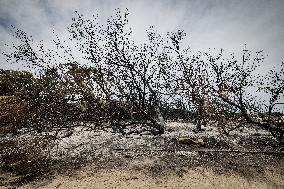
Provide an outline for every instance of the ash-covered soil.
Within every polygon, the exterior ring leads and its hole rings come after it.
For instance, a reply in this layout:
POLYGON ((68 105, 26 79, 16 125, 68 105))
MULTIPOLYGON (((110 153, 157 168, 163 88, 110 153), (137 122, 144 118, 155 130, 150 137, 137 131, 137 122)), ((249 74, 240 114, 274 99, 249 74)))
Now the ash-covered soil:
MULTIPOLYGON (((69 137, 59 138, 47 150, 49 154, 45 168, 36 174, 22 175, 0 171, 0 185, 5 188, 20 186, 24 188, 89 188, 92 182, 92 188, 186 188, 190 187, 201 188, 217 188, 234 188, 233 186, 238 185, 242 188, 275 188, 284 188, 284 148, 268 133, 253 127, 240 128, 226 136, 219 133, 217 128, 208 126, 200 133, 193 133, 194 125, 189 123, 175 122, 168 122, 166 134, 154 136, 147 132, 125 136, 108 130, 89 131, 84 127, 77 127, 69 137), (178 139, 184 137, 203 140, 204 145, 180 143, 178 139), (74 182, 73 185, 64 184, 74 182), (148 181, 153 184, 147 185, 148 181), (85 185, 79 182, 82 181, 85 185)), ((31 141, 40 134, 33 133, 23 134, 16 138, 8 137, 1 137, 1 143, 13 140, 22 141, 31 141)), ((67 135, 63 131, 59 136, 67 135)), ((39 143, 44 140, 38 140, 39 143)))

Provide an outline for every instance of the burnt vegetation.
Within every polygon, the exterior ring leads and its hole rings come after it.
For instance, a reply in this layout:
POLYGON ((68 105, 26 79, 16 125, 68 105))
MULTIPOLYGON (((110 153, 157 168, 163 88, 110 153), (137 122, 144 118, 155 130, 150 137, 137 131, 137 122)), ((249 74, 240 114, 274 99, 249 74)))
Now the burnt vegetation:
MULTIPOLYGON (((1 70, 0 75, 1 111, 0 118, 0 132, 3 137, 12 133, 15 137, 20 131, 43 133, 45 143, 56 140, 60 131, 68 131, 64 138, 72 135, 74 128, 79 125, 91 130, 96 130, 112 128, 112 132, 118 132, 124 135, 139 134, 147 131, 154 135, 162 135, 167 131, 166 120, 175 120, 191 122, 196 124, 195 132, 202 132, 202 126, 213 125, 223 134, 230 136, 230 132, 240 127, 250 127, 255 126, 267 131, 278 141, 278 145, 283 145, 284 140, 283 108, 283 104, 280 100, 284 91, 284 62, 278 68, 270 71, 265 75, 258 74, 265 57, 263 52, 244 49, 240 55, 228 54, 222 49, 219 53, 207 52, 195 52, 185 44, 186 34, 181 30, 170 32, 165 36, 161 35, 152 27, 147 30, 147 40, 140 45, 134 42, 128 20, 128 12, 123 13, 118 10, 114 16, 108 19, 106 25, 99 25, 97 17, 87 18, 78 13, 68 29, 71 40, 75 47, 69 47, 57 35, 53 41, 56 49, 46 49, 42 44, 34 42, 32 38, 22 31, 13 27, 14 35, 20 43, 9 45, 10 49, 3 53, 9 62, 23 65, 32 72, 1 70), (74 48, 78 50, 82 58, 78 59, 72 52, 74 48), (268 101, 259 100, 264 93, 270 97, 268 101)), ((1 166, 9 170, 16 170, 20 164, 7 162, 19 158, 21 153, 32 155, 25 151, 7 153, 8 143, 0 148, 3 158, 8 160, 1 166)), ((34 150, 38 156, 40 146, 26 148, 34 150)), ((18 143, 10 143, 16 151, 18 143)), ((34 162, 35 167, 40 165, 34 162)))

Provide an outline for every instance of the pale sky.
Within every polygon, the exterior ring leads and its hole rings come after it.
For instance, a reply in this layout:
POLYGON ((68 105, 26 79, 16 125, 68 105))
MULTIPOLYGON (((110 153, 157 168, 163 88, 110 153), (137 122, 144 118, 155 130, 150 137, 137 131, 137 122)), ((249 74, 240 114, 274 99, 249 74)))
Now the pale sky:
MULTIPOLYGON (((6 50, 5 44, 10 44, 14 40, 11 34, 10 25, 12 25, 23 30, 34 37, 36 41, 43 40, 48 44, 52 36, 52 28, 62 36, 67 36, 67 28, 71 23, 71 18, 77 15, 73 11, 77 11, 87 16, 95 14, 99 14, 99 18, 103 21, 110 16, 115 14, 115 9, 119 7, 122 11, 128 8, 130 13, 129 19, 135 39, 139 42, 144 40, 146 36, 145 30, 153 25, 161 34, 179 29, 184 30, 187 34, 186 43, 196 50, 204 50, 210 48, 224 49, 228 52, 237 52, 241 50, 246 43, 249 49, 258 50, 263 50, 268 56, 265 62, 266 65, 274 65, 276 66, 284 60, 284 0, 277 0, 201 0, 159 0, 155 1, 139 0, 47 0, 0 0, 0 51, 6 50)), ((6 64, 3 55, 0 56, 1 63, 0 68, 10 69, 11 65, 6 64)))

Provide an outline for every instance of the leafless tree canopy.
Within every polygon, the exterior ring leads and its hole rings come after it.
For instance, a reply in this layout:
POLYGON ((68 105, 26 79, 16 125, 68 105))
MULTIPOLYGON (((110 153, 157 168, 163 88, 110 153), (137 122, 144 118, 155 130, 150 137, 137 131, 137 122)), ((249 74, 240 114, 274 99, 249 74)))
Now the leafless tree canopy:
POLYGON ((210 52, 195 52, 183 43, 186 34, 181 30, 170 32, 165 36, 158 35, 153 26, 147 30, 147 40, 141 44, 136 44, 132 37, 132 31, 128 23, 128 12, 123 13, 118 10, 114 16, 108 19, 106 25, 99 25, 97 17, 87 18, 78 13, 68 30, 70 34, 70 40, 76 43, 76 47, 83 56, 83 60, 79 60, 73 54, 71 48, 65 45, 57 35, 53 41, 57 49, 45 49, 43 45, 34 43, 33 39, 21 30, 14 28, 14 36, 21 41, 20 45, 9 45, 13 53, 3 53, 11 63, 22 64, 37 71, 37 75, 22 72, 16 77, 11 78, 14 72, 8 73, 1 70, 1 92, 7 96, 13 95, 26 102, 26 109, 30 114, 23 126, 37 131, 50 130, 71 129, 78 124, 82 124, 93 129, 111 127, 116 131, 126 134, 125 127, 133 128, 131 132, 139 133, 145 130, 149 130, 154 134, 162 134, 166 131, 165 119, 176 117, 195 121, 197 126, 196 131, 202 130, 201 126, 209 124, 216 124, 222 132, 228 133, 239 125, 252 124, 269 131, 274 137, 283 143, 283 115, 275 110, 276 106, 282 103, 278 100, 283 96, 284 84, 284 63, 281 64, 281 69, 269 71, 265 76, 258 75, 257 70, 265 59, 262 51, 256 52, 244 49, 240 58, 233 54, 228 54, 222 49, 218 55, 210 52), (264 93, 271 96, 269 102, 263 102, 254 96, 264 93), (256 92, 250 92, 256 88, 256 92), (14 89, 15 93, 11 93, 14 89))

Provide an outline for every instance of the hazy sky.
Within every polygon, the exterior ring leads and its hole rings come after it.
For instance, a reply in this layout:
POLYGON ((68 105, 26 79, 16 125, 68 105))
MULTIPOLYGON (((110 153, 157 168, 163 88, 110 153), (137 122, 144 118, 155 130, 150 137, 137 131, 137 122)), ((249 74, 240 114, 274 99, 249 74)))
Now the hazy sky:
MULTIPOLYGON (((210 48, 223 48, 227 51, 240 51, 246 43, 249 49, 260 50, 264 50, 269 56, 264 63, 267 65, 276 65, 284 60, 284 0, 230 0, 160 0, 155 1, 137 0, 114 0, 110 1, 106 0, 0 0, 0 51, 6 50, 4 44, 10 44, 14 40, 11 35, 10 24, 25 31, 37 40, 43 40, 49 43, 52 36, 52 28, 62 36, 66 36, 67 28, 71 23, 71 18, 77 15, 73 12, 76 10, 87 16, 98 13, 102 21, 115 13, 115 8, 121 8, 121 10, 128 8, 130 13, 129 20, 133 30, 136 41, 142 41, 146 38, 145 30, 152 25, 162 34, 179 29, 183 29, 187 34, 186 42, 195 50, 202 50, 210 48)), ((13 67, 5 62, 3 55, 0 55, 0 68, 4 68, 8 69, 13 67)))

